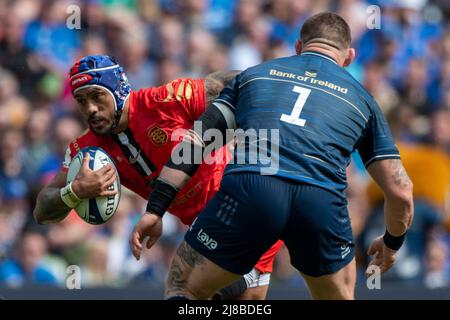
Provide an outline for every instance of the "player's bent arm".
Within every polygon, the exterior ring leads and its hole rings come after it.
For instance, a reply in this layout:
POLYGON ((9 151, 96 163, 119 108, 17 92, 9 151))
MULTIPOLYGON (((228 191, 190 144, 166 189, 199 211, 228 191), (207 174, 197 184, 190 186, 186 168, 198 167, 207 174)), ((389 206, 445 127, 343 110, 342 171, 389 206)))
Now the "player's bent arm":
POLYGON ((39 194, 37 198, 37 203, 33 214, 37 223, 45 224, 58 222, 66 217, 71 208, 75 208, 83 198, 93 198, 99 196, 110 196, 116 194, 116 190, 111 191, 107 189, 113 184, 116 178, 115 170, 113 166, 109 164, 99 169, 94 171, 89 168, 89 153, 86 153, 81 168, 72 182, 66 185, 67 174, 62 171, 58 173, 48 186, 43 189, 39 194))
POLYGON ((162 234, 162 217, 169 207, 181 188, 190 180, 197 170, 200 164, 195 162, 195 153, 200 152, 203 156, 205 147, 212 143, 212 141, 205 141, 203 134, 209 129, 213 128, 219 130, 222 134, 223 139, 216 142, 214 137, 215 148, 220 148, 228 142, 227 138, 234 138, 226 133, 226 129, 235 129, 235 125, 234 109, 232 105, 225 105, 216 100, 198 119, 201 123, 200 129, 195 125, 187 132, 183 139, 173 150, 171 158, 164 167, 155 183, 153 192, 150 195, 145 213, 141 218, 134 228, 130 238, 130 247, 135 258, 139 260, 142 252, 143 243, 148 236, 146 246, 149 250, 162 234), (173 156, 177 154, 181 155, 182 162, 175 161, 175 157, 173 156), (188 154, 187 158, 185 152, 188 154))
POLYGON ((60 190, 66 185, 67 172, 60 171, 53 179, 48 186, 41 190, 37 197, 36 205, 33 212, 33 215, 36 221, 40 224, 46 224, 59 222, 65 218, 71 209, 62 201, 60 194, 60 190))
POLYGON ((211 105, 213 101, 217 98, 219 94, 225 86, 242 71, 236 70, 232 70, 230 71, 218 71, 208 74, 204 79, 204 83, 206 94, 206 105, 207 107, 211 105))
POLYGON ((367 168, 369 173, 382 190, 384 194, 385 201, 384 205, 385 219, 386 226, 389 233, 396 237, 404 235, 412 224, 413 218, 413 185, 404 168, 400 159, 388 159, 374 162, 367 168))
POLYGON ((195 126, 188 131, 181 142, 174 148, 171 158, 163 168, 155 184, 154 190, 150 195, 147 207, 147 212, 162 216, 167 210, 179 191, 183 188, 195 173, 200 165, 196 160, 196 154, 206 155, 204 153, 205 148, 213 142, 205 139, 202 134, 206 132, 210 129, 216 129, 221 132, 223 139, 216 141, 214 138, 214 148, 220 148, 230 141, 226 140, 234 137, 227 134, 227 130, 236 128, 234 111, 231 107, 216 101, 211 107, 206 110, 198 120, 202 123, 201 128, 195 126), (175 161, 174 158, 179 158, 183 161, 175 161), (178 154, 182 157, 173 157, 178 154), (187 157, 186 152, 189 154, 187 157))

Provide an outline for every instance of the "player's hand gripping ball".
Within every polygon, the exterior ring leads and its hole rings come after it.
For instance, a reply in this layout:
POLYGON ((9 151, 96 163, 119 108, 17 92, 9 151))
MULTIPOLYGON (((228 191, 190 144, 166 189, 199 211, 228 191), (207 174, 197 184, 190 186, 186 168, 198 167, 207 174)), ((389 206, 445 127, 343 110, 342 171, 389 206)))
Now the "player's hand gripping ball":
POLYGON ((82 165, 84 157, 87 152, 89 153, 89 168, 94 171, 99 169, 108 164, 112 164, 116 173, 116 178, 113 184, 108 189, 108 191, 117 191, 116 194, 109 196, 100 196, 93 198, 82 199, 80 203, 74 208, 78 215, 87 223, 96 225, 105 223, 107 221, 113 216, 117 209, 120 199, 120 189, 121 187, 118 172, 111 158, 102 148, 96 147, 86 147, 79 151, 70 163, 67 175, 67 184, 73 181, 77 175, 82 165))

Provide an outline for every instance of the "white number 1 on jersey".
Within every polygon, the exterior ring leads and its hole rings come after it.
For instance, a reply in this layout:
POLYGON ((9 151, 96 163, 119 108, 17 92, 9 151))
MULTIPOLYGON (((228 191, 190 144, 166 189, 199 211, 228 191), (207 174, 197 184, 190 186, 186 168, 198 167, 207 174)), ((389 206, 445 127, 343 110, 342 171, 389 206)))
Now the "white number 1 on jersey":
POLYGON ((280 120, 288 123, 300 126, 304 126, 306 122, 306 120, 300 118, 300 115, 306 101, 311 91, 310 89, 302 88, 304 87, 294 86, 293 91, 300 94, 299 95, 293 109, 290 115, 284 114, 282 114, 280 120))

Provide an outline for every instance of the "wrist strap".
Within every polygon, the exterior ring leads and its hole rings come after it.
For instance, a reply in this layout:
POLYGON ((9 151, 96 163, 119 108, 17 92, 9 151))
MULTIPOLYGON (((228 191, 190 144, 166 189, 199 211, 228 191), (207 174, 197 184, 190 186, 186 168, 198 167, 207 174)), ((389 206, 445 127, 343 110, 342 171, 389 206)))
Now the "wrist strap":
POLYGON ((387 247, 391 249, 396 251, 399 250, 403 243, 406 237, 406 231, 403 235, 399 236, 394 236, 389 233, 387 228, 383 237, 383 240, 386 246, 387 247))
POLYGON ((179 190, 170 184, 162 180, 158 179, 157 178, 153 192, 150 195, 148 203, 146 209, 147 212, 156 214, 161 217, 165 214, 171 203, 176 196, 179 190))
POLYGON ((81 200, 74 192, 72 188, 72 182, 71 182, 64 187, 60 189, 60 196, 63 202, 70 208, 75 208, 81 201, 81 200))

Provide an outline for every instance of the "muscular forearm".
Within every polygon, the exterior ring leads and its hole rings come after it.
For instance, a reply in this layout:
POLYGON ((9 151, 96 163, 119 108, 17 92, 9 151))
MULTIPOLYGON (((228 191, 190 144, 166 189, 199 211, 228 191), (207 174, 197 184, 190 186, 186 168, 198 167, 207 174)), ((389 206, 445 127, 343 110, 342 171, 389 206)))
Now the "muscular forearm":
POLYGON ((192 177, 183 172, 179 170, 164 166, 160 174, 159 178, 169 183, 175 187, 180 190, 188 183, 191 178, 192 177))
POLYGON ((412 223, 413 215, 413 185, 404 168, 400 159, 388 159, 375 162, 368 167, 369 172, 383 191, 385 202, 385 218, 386 226, 390 234, 394 236, 401 236, 406 232, 412 223))
POLYGON ((222 90, 232 79, 242 71, 236 70, 231 70, 229 71, 217 71, 213 73, 208 74, 205 78, 206 100, 207 106, 211 105, 211 104, 218 96, 222 90))
POLYGON ((60 221, 64 219, 67 215, 69 213, 70 209, 62 200, 60 196, 60 189, 53 187, 48 187, 42 190, 38 196, 36 206, 33 213, 35 219, 38 223, 43 224, 55 223, 60 221))
POLYGON ((412 183, 399 159, 392 162, 393 174, 392 173, 393 188, 389 189, 385 192, 385 220, 388 231, 395 236, 403 235, 408 229, 412 223, 414 206, 413 203, 412 183))
POLYGON ((384 207, 385 213, 385 220, 386 226, 390 234, 397 236, 403 235, 409 228, 412 222, 413 212, 413 202, 412 197, 405 196, 404 198, 394 197, 385 196, 385 203, 384 207))
POLYGON ((184 135, 183 139, 174 149, 171 157, 162 170, 159 178, 180 190, 196 172, 200 165, 196 155, 205 156, 209 156, 213 150, 216 151, 229 142, 233 137, 227 134, 227 130, 235 129, 235 116, 231 109, 227 106, 219 103, 221 105, 215 105, 206 110, 198 120, 202 124, 200 128, 193 127, 184 135), (214 129, 221 133, 222 138, 204 139, 205 135, 204 132, 214 129), (212 142, 214 140, 214 149, 207 148, 212 142))

